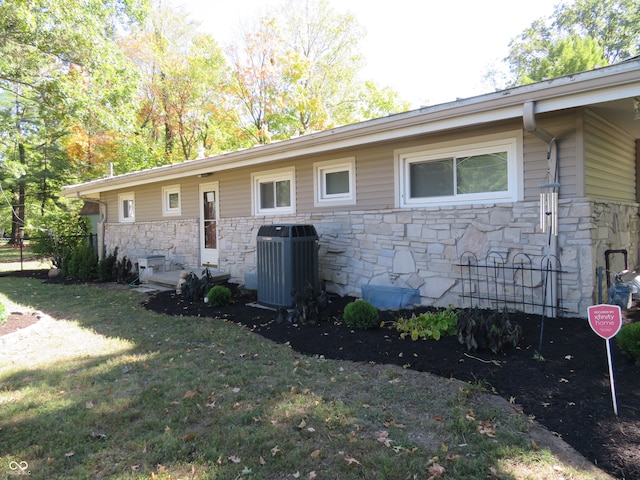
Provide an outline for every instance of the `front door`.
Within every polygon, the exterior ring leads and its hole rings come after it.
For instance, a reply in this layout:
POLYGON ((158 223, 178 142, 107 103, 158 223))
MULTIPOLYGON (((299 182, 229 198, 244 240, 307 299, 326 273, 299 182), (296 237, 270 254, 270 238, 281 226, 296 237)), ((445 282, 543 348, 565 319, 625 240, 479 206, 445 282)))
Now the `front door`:
POLYGON ((201 184, 199 189, 200 207, 200 250, 201 262, 203 266, 218 266, 218 239, 217 222, 219 210, 219 205, 218 182, 201 184))

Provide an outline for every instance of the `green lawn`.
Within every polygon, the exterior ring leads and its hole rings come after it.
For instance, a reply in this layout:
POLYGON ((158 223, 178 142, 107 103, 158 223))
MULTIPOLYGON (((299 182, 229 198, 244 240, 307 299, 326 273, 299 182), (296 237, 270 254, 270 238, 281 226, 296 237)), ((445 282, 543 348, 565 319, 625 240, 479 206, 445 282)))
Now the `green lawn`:
POLYGON ((28 244, 25 244, 22 249, 22 259, 21 256, 21 249, 7 244, 2 244, 0 247, 0 272, 40 269, 52 267, 50 262, 36 259, 28 244))
POLYGON ((593 470, 578 471, 531 441, 532 421, 482 390, 482 385, 466 384, 396 367, 333 361, 318 357, 305 357, 222 319, 174 317, 149 312, 140 305, 145 296, 134 289, 112 285, 52 285, 33 280, 7 277, 0 282, 0 299, 12 310, 19 308, 43 311, 49 316, 28 330, 0 338, 0 474, 10 475, 27 464, 31 479, 123 479, 488 479, 591 479, 608 477, 593 470))

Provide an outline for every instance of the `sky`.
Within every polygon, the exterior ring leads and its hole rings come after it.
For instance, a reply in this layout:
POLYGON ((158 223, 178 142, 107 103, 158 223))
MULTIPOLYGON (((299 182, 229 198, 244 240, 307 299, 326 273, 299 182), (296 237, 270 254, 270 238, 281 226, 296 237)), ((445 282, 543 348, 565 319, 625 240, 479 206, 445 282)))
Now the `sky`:
MULTIPOLYGON (((415 108, 443 103, 490 92, 493 88, 482 80, 489 67, 502 67, 502 60, 508 55, 508 44, 536 19, 551 16, 558 0, 328 0, 332 7, 339 13, 352 12, 367 33, 360 46, 366 60, 366 66, 362 73, 362 79, 373 80, 379 85, 393 88, 415 108)), ((243 23, 260 13, 281 4, 281 0, 174 0, 174 4, 183 6, 187 13, 201 24, 200 28, 213 36, 223 47, 233 41, 243 23)))

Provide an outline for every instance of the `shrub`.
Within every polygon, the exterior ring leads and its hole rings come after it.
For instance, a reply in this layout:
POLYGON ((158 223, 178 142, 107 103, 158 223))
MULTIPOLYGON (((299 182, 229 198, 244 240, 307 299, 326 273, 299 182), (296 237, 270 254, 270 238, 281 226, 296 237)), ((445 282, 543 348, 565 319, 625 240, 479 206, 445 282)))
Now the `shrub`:
POLYGON ((90 228, 88 219, 71 212, 57 212, 45 215, 38 226, 38 231, 36 235, 32 236, 31 243, 31 247, 36 257, 50 259, 54 266, 61 269, 63 268, 63 264, 70 252, 84 243, 89 232, 90 228), (49 232, 48 235, 42 233, 49 232))
POLYGON ((84 243, 78 244, 73 248, 64 248, 62 258, 62 274, 64 278, 82 281, 88 281, 95 280, 98 276, 98 257, 94 247, 86 241, 84 243))
POLYGON ((507 309, 501 312, 490 312, 485 316, 481 310, 473 309, 461 313, 458 318, 458 339, 460 343, 466 346, 468 351, 474 351, 479 349, 488 348, 495 354, 504 349, 504 347, 510 344, 514 347, 518 344, 521 334, 521 327, 516 324, 512 324, 508 317, 507 309))
POLYGON ((400 318, 396 323, 396 328, 400 333, 401 338, 405 338, 408 334, 414 342, 419 339, 431 339, 438 340, 443 336, 448 336, 456 334, 458 318, 457 314, 451 306, 445 310, 425 313, 418 316, 412 315, 410 319, 400 318))
POLYGON ((4 322, 8 317, 8 315, 6 311, 4 303, 0 302, 0 323, 4 322))
POLYGON ((379 313, 376 307, 367 301, 363 300, 357 300, 346 305, 343 315, 345 322, 349 327, 363 329, 370 329, 379 326, 379 313))
POLYGON ((640 365, 640 321, 623 325, 616 337, 616 343, 624 355, 628 357, 638 365, 640 365))
POLYGON ((103 247, 103 257, 98 263, 97 269, 98 279, 105 282, 115 281, 116 278, 115 273, 115 269, 117 262, 118 247, 115 247, 113 253, 106 255, 106 247, 103 247))
POLYGON ((229 288, 225 286, 221 285, 216 285, 210 289, 207 295, 207 301, 210 306, 223 306, 229 304, 231 299, 231 292, 229 288))

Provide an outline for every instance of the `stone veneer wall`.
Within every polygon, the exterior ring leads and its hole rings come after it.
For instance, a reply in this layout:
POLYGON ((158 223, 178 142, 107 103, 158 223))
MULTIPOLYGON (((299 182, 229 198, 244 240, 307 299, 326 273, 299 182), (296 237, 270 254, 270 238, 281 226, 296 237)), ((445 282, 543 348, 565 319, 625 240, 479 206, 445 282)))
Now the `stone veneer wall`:
MULTIPOLYGON (((327 282, 327 290, 343 295, 361 296, 360 284, 389 285, 419 289, 423 303, 438 306, 461 305, 460 269, 457 265, 463 252, 473 252, 482 263, 489 252, 497 252, 511 260, 516 253, 524 253, 535 257, 545 255, 549 237, 539 230, 539 202, 523 202, 514 204, 498 204, 370 211, 340 212, 262 218, 246 217, 220 220, 221 268, 230 273, 233 281, 243 282, 246 273, 255 273, 256 235, 261 224, 297 223, 314 224, 320 237, 320 277, 327 282)), ((605 249, 626 248, 634 262, 637 257, 638 237, 638 204, 617 204, 613 202, 593 202, 587 199, 560 201, 558 253, 563 271, 561 299, 568 314, 585 317, 588 306, 594 303, 597 292, 596 267, 605 263, 602 253, 605 249)))
POLYGON ((118 249, 118 258, 125 256, 135 264, 139 256, 154 255, 165 255, 165 270, 175 270, 185 268, 196 268, 200 265, 199 260, 199 228, 197 219, 177 219, 152 222, 118 223, 109 223, 105 225, 105 244, 107 248, 107 253, 111 253, 116 245, 118 249))
MULTIPOLYGON (((320 237, 320 277, 327 282, 327 290, 343 295, 361 296, 360 284, 389 285, 419 289, 423 303, 438 306, 461 305, 460 258, 464 252, 473 252, 481 262, 489 252, 497 252, 511 260, 517 252, 539 257, 545 254, 549 236, 539 231, 539 202, 522 202, 514 204, 497 204, 416 209, 394 209, 375 211, 335 212, 264 218, 242 217, 219 219, 220 269, 229 273, 233 282, 244 283, 246 274, 256 272, 256 238, 259 227, 264 224, 296 223, 314 224, 320 237)), ((597 301, 597 268, 604 265, 604 252, 609 249, 627 249, 629 256, 629 267, 634 268, 638 262, 639 204, 575 199, 560 201, 558 252, 563 271, 561 299, 568 314, 585 317, 588 307, 597 301)), ((105 241, 109 252, 118 245, 120 258, 125 255, 135 261, 138 256, 160 254, 166 257, 165 269, 199 266, 199 231, 197 218, 128 224, 110 223, 105 227, 105 241)))

